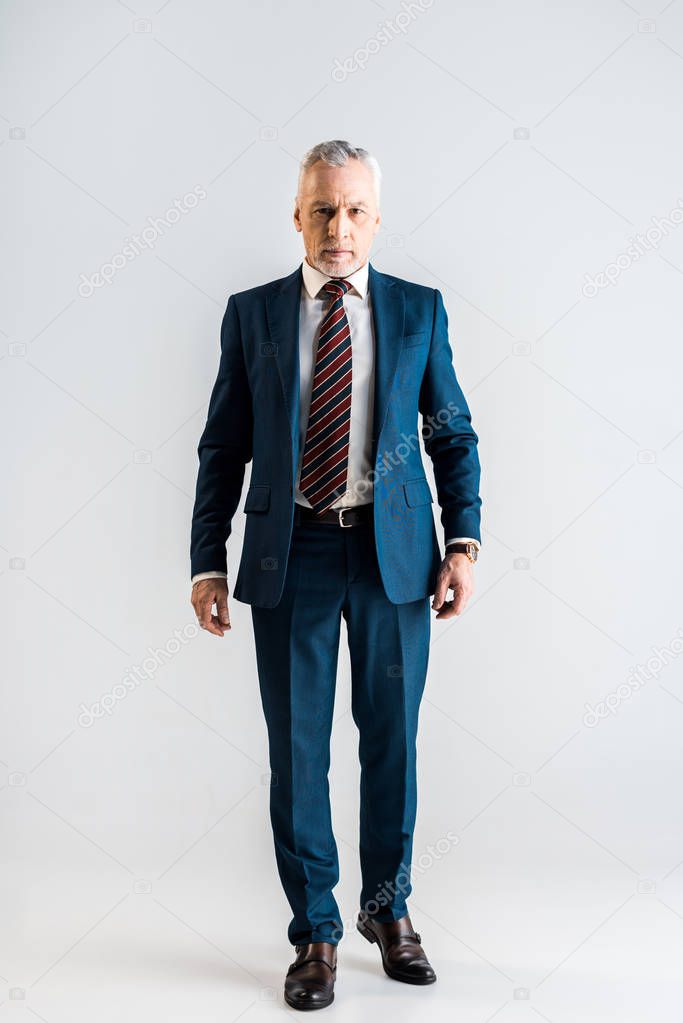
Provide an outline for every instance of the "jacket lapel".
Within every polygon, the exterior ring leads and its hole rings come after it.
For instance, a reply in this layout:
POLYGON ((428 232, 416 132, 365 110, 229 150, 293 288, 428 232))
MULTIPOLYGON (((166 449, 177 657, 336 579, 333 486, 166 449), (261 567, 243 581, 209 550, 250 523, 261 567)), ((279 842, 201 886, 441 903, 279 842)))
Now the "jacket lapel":
POLYGON ((300 385, 299 362, 299 319, 302 279, 301 264, 295 271, 283 280, 279 288, 268 295, 266 302, 267 319, 272 342, 277 345, 275 361, 278 371, 289 422, 293 455, 293 466, 297 466, 299 443, 299 401, 300 385))
POLYGON ((380 273, 370 263, 369 270, 369 291, 375 338, 375 365, 374 406, 372 440, 372 467, 376 464, 378 442, 387 414, 392 383, 402 346, 405 316, 405 296, 402 288, 396 286, 396 281, 387 275, 380 273))

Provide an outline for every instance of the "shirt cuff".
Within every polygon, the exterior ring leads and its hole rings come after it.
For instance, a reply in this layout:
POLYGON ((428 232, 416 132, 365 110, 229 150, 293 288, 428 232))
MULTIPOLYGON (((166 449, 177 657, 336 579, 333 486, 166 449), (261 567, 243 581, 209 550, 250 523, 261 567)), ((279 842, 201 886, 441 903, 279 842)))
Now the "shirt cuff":
POLYGON ((445 545, 448 546, 448 544, 459 542, 467 542, 474 543, 478 551, 480 550, 481 546, 480 542, 473 538, 467 537, 458 537, 456 538, 450 538, 445 541, 445 545))
POLYGON ((220 578, 227 579, 227 573, 219 571, 209 571, 196 574, 191 578, 191 583, 192 585, 201 580, 211 578, 220 578))

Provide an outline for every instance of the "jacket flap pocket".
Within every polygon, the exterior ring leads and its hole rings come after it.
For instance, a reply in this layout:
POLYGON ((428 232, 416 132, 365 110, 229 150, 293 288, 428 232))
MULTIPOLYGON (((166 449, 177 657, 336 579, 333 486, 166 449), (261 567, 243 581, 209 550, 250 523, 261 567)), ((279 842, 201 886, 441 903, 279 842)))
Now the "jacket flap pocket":
POLYGON ((270 503, 270 485, 266 484, 251 484, 248 489, 243 509, 245 513, 250 512, 267 511, 270 503))
POLYGON ((412 507, 429 504, 433 502, 433 497, 428 483, 425 477, 405 481, 403 485, 406 503, 412 507))

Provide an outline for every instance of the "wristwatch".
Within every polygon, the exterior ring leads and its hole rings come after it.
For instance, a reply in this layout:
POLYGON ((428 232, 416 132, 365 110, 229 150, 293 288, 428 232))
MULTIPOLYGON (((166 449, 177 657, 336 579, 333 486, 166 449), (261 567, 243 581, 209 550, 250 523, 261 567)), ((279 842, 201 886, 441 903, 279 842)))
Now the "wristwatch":
POLYGON ((446 554, 457 553, 465 553, 471 563, 477 562, 478 552, 476 544, 469 542, 456 542, 447 545, 445 551, 446 554))

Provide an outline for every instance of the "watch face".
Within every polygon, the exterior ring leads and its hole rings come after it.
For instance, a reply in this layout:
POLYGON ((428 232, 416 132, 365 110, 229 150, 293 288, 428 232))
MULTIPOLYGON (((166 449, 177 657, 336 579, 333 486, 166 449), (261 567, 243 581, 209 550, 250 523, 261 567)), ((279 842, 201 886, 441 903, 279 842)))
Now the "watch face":
POLYGON ((477 548, 475 544, 468 544, 468 554, 471 561, 476 562, 478 556, 478 552, 477 548))

